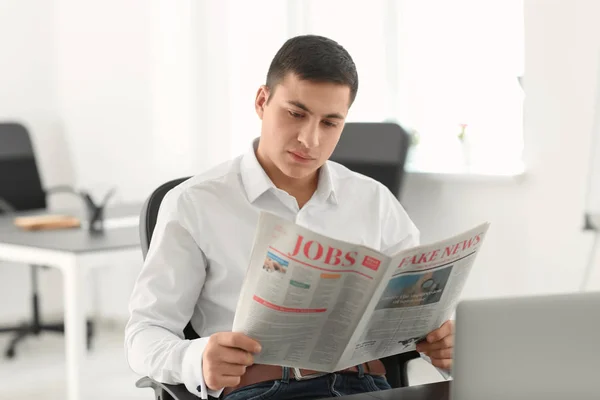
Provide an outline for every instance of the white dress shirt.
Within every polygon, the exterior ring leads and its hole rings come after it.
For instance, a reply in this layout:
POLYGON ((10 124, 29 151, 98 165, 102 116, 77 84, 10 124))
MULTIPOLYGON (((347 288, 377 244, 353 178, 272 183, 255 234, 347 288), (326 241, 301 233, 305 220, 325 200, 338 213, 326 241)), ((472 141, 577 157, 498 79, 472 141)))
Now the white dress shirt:
POLYGON ((372 179, 355 173, 329 160, 320 170, 317 190, 309 201, 300 209, 295 198, 275 187, 258 162, 255 153, 257 141, 249 152, 200 175, 191 178, 169 192, 163 200, 145 262, 136 282, 129 304, 130 317, 124 335, 128 363, 135 372, 169 384, 184 383, 189 391, 205 399, 208 394, 218 397, 222 391, 207 390, 202 373, 202 355, 210 334, 222 331, 231 331, 236 307, 247 267, 260 211, 264 210, 276 214, 319 233, 338 239, 368 246, 390 254, 419 243, 419 232, 395 197, 386 187, 372 179), (201 339, 184 340, 183 329, 189 321, 201 339))

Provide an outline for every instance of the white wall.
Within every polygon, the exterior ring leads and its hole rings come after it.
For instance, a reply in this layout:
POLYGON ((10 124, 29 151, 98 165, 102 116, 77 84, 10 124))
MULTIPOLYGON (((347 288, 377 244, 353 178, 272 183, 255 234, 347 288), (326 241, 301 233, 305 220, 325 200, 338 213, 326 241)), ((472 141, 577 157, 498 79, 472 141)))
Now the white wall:
MULTIPOLYGON (((525 160, 528 172, 521 182, 491 182, 487 183, 447 182, 443 183, 426 181, 415 176, 409 177, 402 200, 422 232, 424 241, 431 241, 486 220, 492 223, 488 238, 465 290, 465 296, 472 297, 572 291, 578 290, 591 245, 591 234, 582 232, 589 149, 591 136, 598 56, 600 49, 600 25, 597 20, 600 10, 600 2, 589 0, 568 1, 560 0, 525 0, 525 91, 525 160)), ((600 259, 590 288, 600 289, 600 259)))
POLYGON ((154 171, 152 167, 153 154, 152 129, 152 24, 151 7, 140 7, 138 1, 124 1, 82 2, 74 0, 55 0, 55 46, 56 84, 59 113, 63 121, 69 142, 72 146, 78 186, 103 191, 114 185, 118 186, 120 197, 127 200, 139 198, 141 192, 149 192, 154 171))

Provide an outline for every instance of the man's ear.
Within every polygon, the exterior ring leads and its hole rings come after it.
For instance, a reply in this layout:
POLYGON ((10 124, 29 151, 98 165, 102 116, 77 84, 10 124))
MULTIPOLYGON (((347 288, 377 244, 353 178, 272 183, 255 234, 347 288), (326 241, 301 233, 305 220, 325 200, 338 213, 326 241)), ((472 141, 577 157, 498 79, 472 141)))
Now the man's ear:
POLYGON ((266 107, 269 97, 269 89, 266 85, 262 85, 258 90, 255 101, 255 109, 257 113, 257 114, 262 121, 264 113, 264 108, 266 107))

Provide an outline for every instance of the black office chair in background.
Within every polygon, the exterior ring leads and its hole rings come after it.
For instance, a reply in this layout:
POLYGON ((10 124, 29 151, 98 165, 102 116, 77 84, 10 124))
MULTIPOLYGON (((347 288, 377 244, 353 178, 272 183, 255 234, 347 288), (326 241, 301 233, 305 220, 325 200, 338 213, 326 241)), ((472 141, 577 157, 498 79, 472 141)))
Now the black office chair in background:
MULTIPOLYGON (((17 211, 40 210, 46 209, 48 191, 44 190, 39 173, 31 140, 28 131, 23 125, 15 123, 0 123, 0 215, 17 211)), ((15 357, 17 344, 30 335, 38 335, 43 331, 64 333, 64 323, 42 323, 40 313, 40 300, 38 286, 38 271, 41 266, 30 265, 31 281, 32 320, 21 325, 8 327, 0 327, 0 333, 14 332, 14 336, 10 341, 5 351, 5 357, 10 358, 15 357)), ((93 323, 88 320, 87 342, 89 348, 93 334, 93 323)), ((3 302, 10 299, 2 299, 3 302)))
POLYGON ((400 198, 405 174, 404 169, 410 143, 410 136, 401 126, 395 123, 381 123, 369 122, 353 123, 347 122, 339 141, 330 159, 341 164, 354 171, 372 178, 386 186, 396 197, 400 198))
MULTIPOLYGON (((331 160, 341 163, 350 169, 376 179, 389 188, 394 194, 399 195, 404 171, 404 166, 409 140, 408 135, 397 124, 347 123, 338 146, 331 160)), ((170 181, 160 186, 148 197, 143 206, 140 217, 140 240, 144 259, 147 253, 161 203, 167 192, 189 178, 187 177, 170 181)), ((393 388, 408 386, 407 367, 409 361, 420 357, 419 352, 413 351, 381 359, 386 367, 386 378, 393 388)), ((184 385, 171 385, 158 382, 148 377, 143 377, 135 383, 138 388, 154 388, 155 400, 195 400, 196 396, 187 391, 184 385)), ((182 333, 186 339, 194 339, 199 337, 189 322, 182 333)))

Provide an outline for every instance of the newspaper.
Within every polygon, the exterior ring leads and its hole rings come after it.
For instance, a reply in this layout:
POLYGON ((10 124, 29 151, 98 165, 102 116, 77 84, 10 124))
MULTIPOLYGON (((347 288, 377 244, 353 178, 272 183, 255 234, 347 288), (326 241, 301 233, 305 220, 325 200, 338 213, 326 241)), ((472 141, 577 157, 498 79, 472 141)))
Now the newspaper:
POLYGON ((480 249, 489 226, 485 223, 463 233, 430 245, 424 245, 404 250, 390 256, 364 246, 336 240, 319 234, 272 214, 263 212, 260 217, 249 264, 237 306, 232 331, 244 333, 260 342, 263 350, 253 358, 256 363, 332 372, 375 359, 414 350, 416 343, 451 317, 470 270, 480 249))

